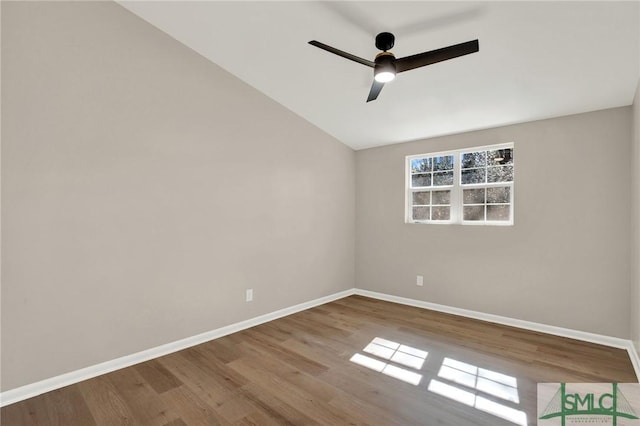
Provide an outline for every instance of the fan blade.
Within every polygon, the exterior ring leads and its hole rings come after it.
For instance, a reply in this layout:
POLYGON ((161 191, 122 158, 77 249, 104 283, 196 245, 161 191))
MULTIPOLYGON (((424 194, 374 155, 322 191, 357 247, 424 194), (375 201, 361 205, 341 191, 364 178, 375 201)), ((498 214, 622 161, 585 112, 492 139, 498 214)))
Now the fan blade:
POLYGON ((458 44, 435 50, 401 58, 400 58, 395 61, 396 71, 398 73, 421 67, 465 55, 477 52, 479 51, 479 44, 478 40, 475 40, 458 44))
POLYGON ((366 102, 369 102, 375 100, 378 96, 384 86, 384 83, 379 82, 375 80, 374 80, 371 87, 368 97, 366 102))
POLYGON ((351 54, 314 40, 307 42, 310 44, 317 47, 342 57, 367 66, 371 67, 375 67, 375 62, 367 60, 351 54))

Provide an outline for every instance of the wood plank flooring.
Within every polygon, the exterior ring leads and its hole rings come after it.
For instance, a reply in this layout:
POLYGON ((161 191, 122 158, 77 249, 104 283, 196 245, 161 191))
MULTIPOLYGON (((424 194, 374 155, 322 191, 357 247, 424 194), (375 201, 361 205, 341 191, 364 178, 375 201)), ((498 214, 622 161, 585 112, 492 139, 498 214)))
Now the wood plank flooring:
POLYGON ((357 296, 351 296, 194 347, 57 390, 3 408, 0 412, 2 426, 41 425, 81 426, 102 425, 144 425, 167 426, 204 425, 335 425, 359 424, 382 425, 536 425, 536 383, 544 382, 638 382, 626 351, 357 296), (470 395, 477 400, 489 401, 491 409, 481 408, 459 402, 470 395))

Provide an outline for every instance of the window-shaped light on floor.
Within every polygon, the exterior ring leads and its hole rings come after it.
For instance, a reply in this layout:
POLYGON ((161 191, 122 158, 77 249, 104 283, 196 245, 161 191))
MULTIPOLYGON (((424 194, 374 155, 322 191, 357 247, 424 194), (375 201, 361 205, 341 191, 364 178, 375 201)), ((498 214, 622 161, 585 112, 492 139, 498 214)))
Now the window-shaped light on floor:
POLYGON ((438 376, 459 384, 482 391, 486 393, 511 402, 519 403, 519 399, 517 387, 517 378, 486 369, 481 368, 449 358, 445 358, 439 371, 438 376))
POLYGON ((451 385, 441 380, 434 379, 429 382, 428 390, 458 402, 475 408, 479 410, 504 419, 518 425, 527 426, 527 417, 525 412, 488 398, 499 398, 513 405, 519 404, 519 398, 517 386, 517 378, 449 358, 444 358, 437 377, 452 383, 451 385))
POLYGON ((355 363, 386 375, 417 386, 422 379, 422 375, 412 370, 419 371, 422 367, 428 354, 428 352, 382 338, 376 337, 363 349, 369 356, 358 353, 352 356, 350 360, 355 363))
POLYGON ((428 390, 458 402, 495 416, 506 420, 520 426, 527 426, 527 416, 525 412, 493 401, 469 391, 442 382, 434 379, 428 384, 428 390))
POLYGON ((394 342, 384 339, 376 337, 362 350, 368 353, 397 363, 417 370, 421 369, 428 354, 428 352, 394 342))

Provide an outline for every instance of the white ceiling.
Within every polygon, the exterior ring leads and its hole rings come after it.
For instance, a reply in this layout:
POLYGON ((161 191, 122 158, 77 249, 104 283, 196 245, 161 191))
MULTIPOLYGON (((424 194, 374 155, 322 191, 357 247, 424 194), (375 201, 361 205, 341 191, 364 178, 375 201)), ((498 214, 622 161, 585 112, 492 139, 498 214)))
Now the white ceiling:
POLYGON ((640 2, 489 2, 373 1, 369 2, 261 1, 256 2, 184 1, 119 1, 121 5, 201 54, 354 149, 383 145, 631 104, 640 74, 640 2), (375 34, 390 30, 396 37, 395 56, 402 57, 474 39, 480 40, 480 52, 404 73, 385 86, 377 101, 365 103, 372 79, 372 69, 306 44, 314 39, 371 60, 378 51, 374 45, 375 34))

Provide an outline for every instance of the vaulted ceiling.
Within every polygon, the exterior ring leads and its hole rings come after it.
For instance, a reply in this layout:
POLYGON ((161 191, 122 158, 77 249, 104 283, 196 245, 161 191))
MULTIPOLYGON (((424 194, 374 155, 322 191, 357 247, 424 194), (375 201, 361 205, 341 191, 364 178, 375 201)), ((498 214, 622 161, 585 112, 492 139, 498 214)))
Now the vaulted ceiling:
POLYGON ((631 105, 640 73, 640 2, 491 2, 373 1, 369 2, 261 1, 256 2, 186 1, 119 1, 123 6, 349 146, 358 149, 620 106, 631 105), (396 43, 391 52, 401 57, 475 39, 480 41, 480 52, 404 73, 386 85, 376 101, 365 103, 373 76, 372 69, 328 53, 306 43, 314 39, 372 61, 378 51, 374 44, 375 34, 384 31, 395 33, 396 43))

